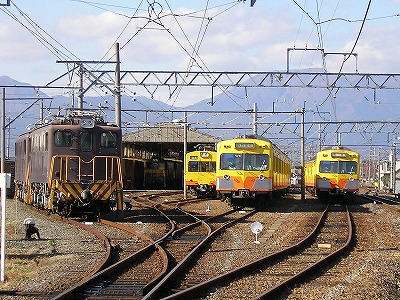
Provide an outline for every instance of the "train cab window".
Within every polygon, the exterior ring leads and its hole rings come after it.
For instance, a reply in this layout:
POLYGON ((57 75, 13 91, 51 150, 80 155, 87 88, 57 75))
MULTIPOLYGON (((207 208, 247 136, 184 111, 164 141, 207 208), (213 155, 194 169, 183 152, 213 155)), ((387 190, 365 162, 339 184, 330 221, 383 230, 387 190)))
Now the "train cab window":
POLYGON ((221 154, 221 169, 224 170, 269 170, 269 154, 221 154))
POLYGON ((88 132, 81 132, 80 136, 79 149, 82 151, 92 151, 93 147, 92 146, 92 133, 88 132))
POLYGON ((200 172, 216 172, 216 167, 215 169, 216 163, 214 162, 200 162, 200 172))
POLYGON ((189 161, 188 168, 188 172, 198 172, 198 162, 196 161, 189 161))
POLYGON ((337 162, 326 161, 322 161, 320 162, 319 171, 321 173, 337 173, 337 162))
POLYGON ((220 169, 223 170, 241 170, 243 167, 243 155, 241 154, 235 154, 223 153, 225 154, 221 154, 220 159, 221 159, 220 164, 220 169))
POLYGON ((357 162, 353 161, 321 161, 320 164, 320 173, 331 173, 350 174, 355 174, 357 170, 357 162))
POLYGON ((216 162, 214 161, 215 162, 210 162, 210 169, 211 167, 210 171, 212 172, 216 172, 216 162))
POLYGON ((259 170, 264 170, 264 171, 269 169, 269 155, 267 154, 245 154, 244 165, 244 170, 256 170, 261 171, 259 170))
POLYGON ((340 164, 339 165, 340 173, 345 174, 355 174, 357 169, 357 163, 353 161, 342 161, 338 163, 340 164))
POLYGON ((101 147, 110 148, 116 148, 117 146, 117 134, 112 132, 103 132, 100 137, 100 145, 101 147))
POLYGON ((72 145, 72 132, 68 131, 56 131, 54 134, 54 140, 55 146, 62 147, 68 147, 72 145))

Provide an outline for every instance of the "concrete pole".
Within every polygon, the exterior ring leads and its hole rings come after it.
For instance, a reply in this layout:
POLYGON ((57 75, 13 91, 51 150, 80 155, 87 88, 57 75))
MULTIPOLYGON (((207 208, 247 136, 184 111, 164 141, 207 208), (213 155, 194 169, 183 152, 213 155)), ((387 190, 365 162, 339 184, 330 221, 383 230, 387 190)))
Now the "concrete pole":
POLYGON ((392 154, 391 173, 391 186, 394 194, 395 192, 396 194, 396 170, 397 166, 396 162, 397 158, 396 151, 396 136, 394 136, 393 139, 392 154))
POLYGON ((0 257, 1 264, 0 269, 1 267, 0 278, 1 282, 5 282, 5 244, 6 238, 5 240, 6 218, 6 188, 5 165, 5 88, 3 88, 2 104, 1 115, 1 176, 0 180, 1 196, 1 250, 0 257))
MULTIPOLYGON (((186 166, 187 162, 186 160, 187 148, 188 130, 187 117, 187 112, 184 112, 184 124, 183 122, 184 130, 184 141, 183 160, 184 168, 182 169, 186 170, 186 166)), ((188 199, 187 198, 187 194, 186 177, 186 173, 184 170, 183 186, 184 200, 188 199)))
POLYGON ((253 103, 253 134, 256 135, 258 130, 257 125, 257 103, 253 103))
POLYGON ((115 43, 115 124, 119 127, 121 127, 121 95, 120 76, 120 62, 119 47, 119 43, 115 43))
POLYGON ((305 132, 304 126, 305 120, 305 107, 303 107, 301 112, 302 116, 301 127, 301 172, 302 176, 301 179, 301 200, 305 200, 305 154, 305 136, 304 138, 305 132))
POLYGON ((41 125, 44 124, 44 105, 43 101, 45 100, 41 99, 40 102, 39 106, 40 104, 39 119, 41 121, 39 121, 41 125))
POLYGON ((2 106, 1 111, 1 158, 0 156, 1 162, 1 173, 5 173, 5 88, 3 88, 2 106))
MULTIPOLYGON (((78 109, 82 109, 83 108, 83 104, 84 100, 83 101, 84 96, 83 91, 83 67, 81 62, 79 65, 79 74, 80 78, 79 85, 78 105, 78 109)), ((74 103, 71 104, 74 106, 74 103)))

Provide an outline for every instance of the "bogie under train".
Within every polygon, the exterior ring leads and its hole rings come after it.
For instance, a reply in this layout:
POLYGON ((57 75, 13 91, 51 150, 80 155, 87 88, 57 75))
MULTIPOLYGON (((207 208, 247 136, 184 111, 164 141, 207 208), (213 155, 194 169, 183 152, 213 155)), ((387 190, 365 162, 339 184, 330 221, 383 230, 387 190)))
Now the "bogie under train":
POLYGON ((108 210, 118 202, 122 204, 121 196, 123 188, 121 166, 121 129, 114 125, 106 123, 98 112, 79 110, 72 110, 64 116, 60 116, 48 123, 35 128, 17 138, 16 143, 15 188, 16 188, 15 197, 20 200, 32 205, 63 215, 70 216, 74 214, 97 214, 108 210))

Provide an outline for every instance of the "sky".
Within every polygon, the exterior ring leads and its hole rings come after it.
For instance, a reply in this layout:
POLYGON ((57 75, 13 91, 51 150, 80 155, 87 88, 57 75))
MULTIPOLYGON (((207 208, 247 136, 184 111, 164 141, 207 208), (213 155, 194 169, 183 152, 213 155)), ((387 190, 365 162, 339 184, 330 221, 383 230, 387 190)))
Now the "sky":
MULTIPOLYGON (((400 59, 400 0, 274 0, 257 0, 252 8, 249 1, 205 0, 112 1, 108 0, 89 1, 67 0, 12 0, 9 6, 0 6, 0 76, 5 75, 21 82, 43 86, 68 72, 71 65, 56 61, 108 61, 114 59, 114 44, 118 41, 120 48, 121 70, 232 71, 285 71, 288 63, 291 70, 311 68, 324 68, 329 72, 392 73, 399 73, 400 59), (355 53, 358 57, 352 56, 343 63, 344 56, 340 54, 326 56, 325 62, 317 48, 326 52, 355 53), (290 52, 289 63, 287 57, 287 48, 297 48, 290 52)), ((173 99, 174 106, 187 106, 210 96, 210 89, 199 91, 189 88, 173 99)), ((127 87, 123 93, 149 96, 145 90, 127 87)), ((113 70, 113 64, 91 64, 90 68, 98 70, 113 70)), ((76 84, 75 79, 65 76, 57 81, 58 85, 76 84)), ((153 95, 157 100, 168 101, 166 92, 160 90, 153 95)), ((45 91, 48 95, 56 91, 45 91)), ((0 0, 1 5, 8 1, 0 0)))

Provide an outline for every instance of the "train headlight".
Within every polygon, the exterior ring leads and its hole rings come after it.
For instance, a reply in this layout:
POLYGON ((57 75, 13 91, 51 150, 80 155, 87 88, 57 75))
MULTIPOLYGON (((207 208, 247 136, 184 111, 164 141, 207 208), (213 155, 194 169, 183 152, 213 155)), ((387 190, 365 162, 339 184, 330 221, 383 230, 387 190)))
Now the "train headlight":
POLYGON ((328 178, 324 177, 321 179, 327 181, 327 179, 328 178))
POLYGON ((350 181, 354 181, 354 178, 350 177, 349 180, 350 181))
POLYGON ((223 178, 227 180, 231 177, 227 174, 224 174, 223 177, 223 178))
POLYGON ((262 174, 260 174, 259 177, 260 180, 264 180, 265 178, 266 177, 262 174))

